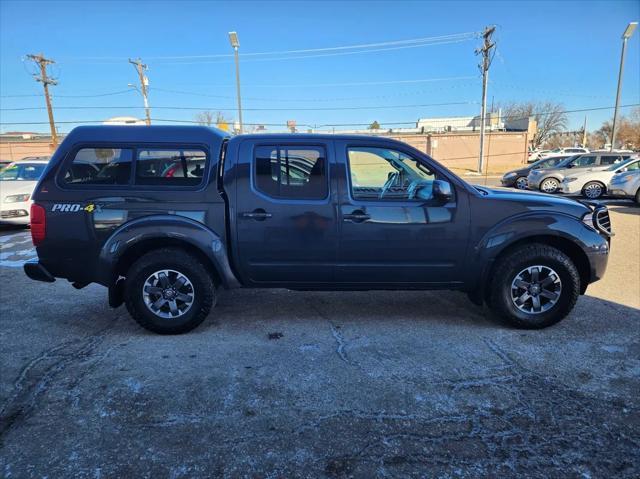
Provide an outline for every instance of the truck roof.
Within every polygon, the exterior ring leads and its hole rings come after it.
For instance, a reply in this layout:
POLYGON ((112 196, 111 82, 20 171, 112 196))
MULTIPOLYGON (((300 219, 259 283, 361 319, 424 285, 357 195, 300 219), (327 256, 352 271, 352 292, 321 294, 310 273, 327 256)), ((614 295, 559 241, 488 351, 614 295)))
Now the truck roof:
POLYGON ((105 141, 103 142, 173 142, 180 143, 184 142, 203 143, 220 142, 230 135, 220 129, 203 126, 161 125, 142 126, 122 125, 96 125, 94 126, 80 126, 73 129, 64 140, 71 143, 105 141))

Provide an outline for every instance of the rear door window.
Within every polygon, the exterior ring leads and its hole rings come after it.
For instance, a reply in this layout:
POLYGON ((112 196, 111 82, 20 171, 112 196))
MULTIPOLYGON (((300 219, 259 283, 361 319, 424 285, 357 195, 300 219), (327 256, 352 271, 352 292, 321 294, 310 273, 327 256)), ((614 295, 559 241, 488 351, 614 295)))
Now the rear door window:
POLYGON ((136 178, 135 183, 139 185, 193 186, 199 185, 203 182, 207 156, 203 150, 190 148, 181 149, 159 148, 150 148, 137 150, 136 171, 136 178))
POLYGON ((619 163, 623 161, 623 157, 620 155, 603 155, 600 160, 600 164, 603 165, 612 165, 616 163, 619 163))
POLYGON ((131 164, 134 150, 122 148, 102 148, 82 148, 76 152, 73 161, 63 176, 63 183, 70 185, 127 185, 130 183, 131 171, 131 164))
POLYGON ((327 163, 326 154, 323 147, 309 146, 259 146, 254 149, 254 185, 257 190, 269 196, 276 198, 301 199, 325 199, 328 193, 327 176, 327 163))

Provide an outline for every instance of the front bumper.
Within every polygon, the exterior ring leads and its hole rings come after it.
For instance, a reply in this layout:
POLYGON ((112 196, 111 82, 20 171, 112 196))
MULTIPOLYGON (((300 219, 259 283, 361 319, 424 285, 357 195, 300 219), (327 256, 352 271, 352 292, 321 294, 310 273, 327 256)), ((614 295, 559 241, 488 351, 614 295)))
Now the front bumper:
POLYGON ((617 188, 614 186, 610 186, 610 188, 608 192, 608 195, 613 197, 616 198, 632 198, 634 195, 621 188, 617 188))
POLYGON ((542 178, 538 177, 533 177, 529 176, 527 179, 528 183, 528 189, 533 190, 539 190, 540 185, 541 181, 542 178))
POLYGON ((30 211, 31 201, 23 202, 8 202, 2 201, 0 204, 0 224, 7 224, 28 225, 30 222, 30 211))
POLYGON ((38 260, 33 260, 25 263, 23 267, 26 275, 31 279, 36 281, 49 282, 56 282, 54 277, 38 260))
POLYGON ((512 187, 515 185, 515 181, 517 178, 517 176, 513 176, 515 177, 505 179, 504 176, 501 180, 501 185, 504 187, 512 187))
POLYGON ((577 195, 581 194, 581 188, 575 182, 567 183, 563 182, 562 181, 560 190, 563 194, 570 195, 577 195))

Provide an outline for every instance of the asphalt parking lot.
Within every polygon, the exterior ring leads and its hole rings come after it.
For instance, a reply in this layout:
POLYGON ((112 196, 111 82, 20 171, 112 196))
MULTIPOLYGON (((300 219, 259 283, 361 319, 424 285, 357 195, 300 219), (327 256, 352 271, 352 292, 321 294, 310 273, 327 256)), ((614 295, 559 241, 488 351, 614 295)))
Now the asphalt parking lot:
POLYGON ((325 293, 272 290, 239 290, 223 293, 212 316, 190 335, 163 337, 146 332, 130 320, 124 308, 110 310, 106 303, 106 289, 92 285, 78 292, 65 282, 36 284, 25 277, 19 265, 33 254, 27 231, 0 231, 0 463, 3 477, 150 477, 157 478, 206 477, 640 477, 640 209, 622 201, 610 205, 615 236, 606 279, 592 286, 568 319, 543 331, 512 330, 491 320, 461 294, 450 292, 381 292, 325 293))

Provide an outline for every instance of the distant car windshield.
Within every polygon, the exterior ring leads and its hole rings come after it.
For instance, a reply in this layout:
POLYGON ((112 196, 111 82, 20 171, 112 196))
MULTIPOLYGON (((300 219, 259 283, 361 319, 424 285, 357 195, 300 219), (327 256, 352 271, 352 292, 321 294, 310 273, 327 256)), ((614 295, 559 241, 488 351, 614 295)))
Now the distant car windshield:
POLYGON ((46 166, 45 164, 23 163, 16 163, 18 164, 13 164, 7 167, 0 172, 0 181, 37 181, 42 174, 46 166))
POLYGON ((622 168, 626 167, 630 169, 630 170, 634 170, 638 168, 639 163, 634 163, 638 161, 638 159, 636 158, 632 158, 622 162, 618 162, 613 164, 606 169, 606 171, 613 171, 619 169, 617 168, 622 168))

